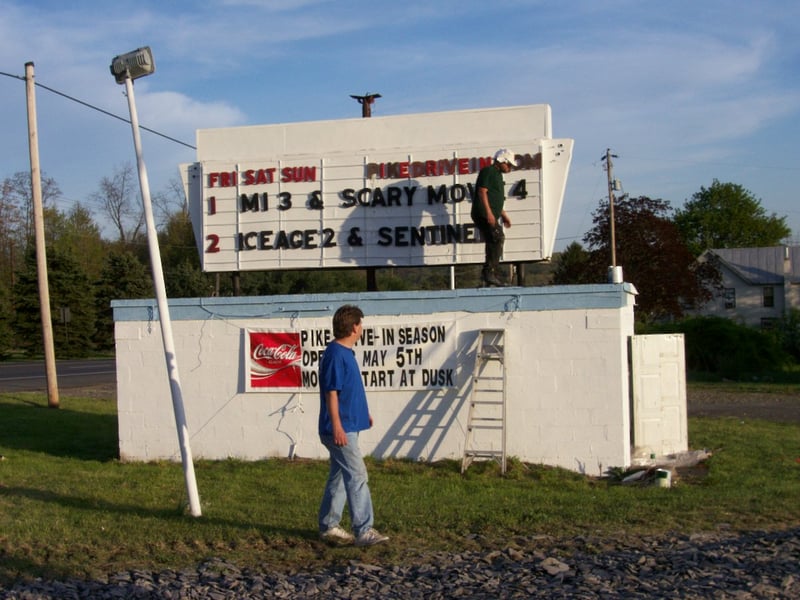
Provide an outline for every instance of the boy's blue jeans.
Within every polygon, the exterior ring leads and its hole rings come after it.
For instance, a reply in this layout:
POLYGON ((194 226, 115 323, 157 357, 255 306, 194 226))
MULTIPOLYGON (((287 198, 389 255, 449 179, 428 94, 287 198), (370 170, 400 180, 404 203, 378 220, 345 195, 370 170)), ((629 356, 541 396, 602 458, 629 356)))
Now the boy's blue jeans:
POLYGON ((319 530, 323 532, 340 524, 346 500, 348 505, 354 534, 359 536, 373 525, 374 517, 366 467, 358 445, 358 432, 347 433, 348 442, 346 446, 335 446, 333 436, 321 435, 320 440, 330 453, 330 469, 319 512, 319 530))

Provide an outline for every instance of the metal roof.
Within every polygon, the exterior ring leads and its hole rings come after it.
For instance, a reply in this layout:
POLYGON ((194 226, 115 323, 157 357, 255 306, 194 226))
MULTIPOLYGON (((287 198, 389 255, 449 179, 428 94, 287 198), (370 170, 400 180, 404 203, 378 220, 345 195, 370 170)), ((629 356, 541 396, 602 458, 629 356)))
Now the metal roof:
POLYGON ((719 257, 725 265, 750 284, 755 285, 783 285, 785 281, 796 283, 800 282, 800 246, 774 246, 776 247, 711 249, 710 251, 719 257))

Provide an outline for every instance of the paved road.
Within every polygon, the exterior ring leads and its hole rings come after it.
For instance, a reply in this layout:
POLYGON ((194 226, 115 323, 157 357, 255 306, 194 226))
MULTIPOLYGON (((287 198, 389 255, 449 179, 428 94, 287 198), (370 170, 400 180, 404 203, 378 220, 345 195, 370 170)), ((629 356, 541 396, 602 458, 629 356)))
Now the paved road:
MULTIPOLYGON (((115 359, 111 359, 75 360, 65 360, 57 361, 56 368, 59 389, 93 386, 116 382, 115 359)), ((0 362, 0 393, 20 391, 47 391, 46 367, 43 361, 25 361, 23 362, 0 362)))

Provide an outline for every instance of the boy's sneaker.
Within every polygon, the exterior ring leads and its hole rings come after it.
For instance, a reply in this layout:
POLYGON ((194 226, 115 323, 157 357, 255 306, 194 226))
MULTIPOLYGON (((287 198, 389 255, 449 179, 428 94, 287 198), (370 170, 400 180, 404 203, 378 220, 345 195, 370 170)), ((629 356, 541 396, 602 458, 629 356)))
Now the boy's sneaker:
POLYGON ((326 531, 320 533, 320 538, 324 541, 338 545, 344 545, 353 543, 355 539, 354 536, 339 526, 333 526, 326 531))
POLYGON ((389 537, 379 533, 378 531, 373 528, 369 528, 361 534, 355 539, 355 546, 369 546, 379 544, 388 541, 389 537))

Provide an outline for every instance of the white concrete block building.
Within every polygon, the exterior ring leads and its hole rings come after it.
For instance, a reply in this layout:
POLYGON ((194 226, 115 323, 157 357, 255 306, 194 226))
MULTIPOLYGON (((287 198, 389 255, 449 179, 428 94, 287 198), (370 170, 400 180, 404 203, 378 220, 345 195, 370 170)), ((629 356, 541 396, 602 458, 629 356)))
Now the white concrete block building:
MULTIPOLYGON (((647 350, 656 366, 633 374, 629 365, 636 289, 625 283, 605 285, 468 289, 428 292, 382 292, 305 296, 213 298, 171 300, 169 306, 191 447, 194 458, 255 460, 291 456, 327 458, 317 434, 319 392, 316 383, 316 361, 328 338, 333 313, 341 304, 357 304, 365 313, 365 338, 356 347, 375 425, 362 434, 362 451, 378 458, 396 457, 427 461, 462 458, 478 333, 482 329, 504 329, 506 349, 507 455, 528 462, 557 466, 596 476, 613 466, 628 466, 637 453, 665 454, 687 450, 682 338, 669 369, 663 369, 663 352, 647 350), (272 356, 289 355, 297 376, 295 383, 265 384, 279 370, 256 364, 258 356, 272 356), (259 354, 258 338, 297 340, 259 354), (665 407, 663 390, 671 390, 665 407), (630 390, 643 390, 635 399, 630 390)), ((127 461, 181 460, 155 299, 113 301, 116 343, 120 458, 127 461)))

